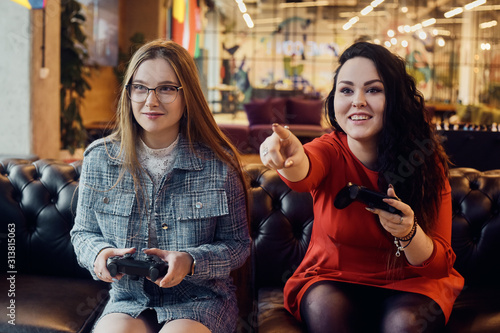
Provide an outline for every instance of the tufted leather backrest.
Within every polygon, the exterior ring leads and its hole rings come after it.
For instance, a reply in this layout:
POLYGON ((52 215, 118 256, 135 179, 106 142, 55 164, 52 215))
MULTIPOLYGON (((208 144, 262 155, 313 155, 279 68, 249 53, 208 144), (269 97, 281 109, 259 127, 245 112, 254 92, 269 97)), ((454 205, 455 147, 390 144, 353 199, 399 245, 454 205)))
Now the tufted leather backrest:
POLYGON ((455 267, 464 277, 467 285, 485 285, 491 283, 498 284, 498 278, 500 274, 500 170, 493 170, 482 172, 469 168, 455 168, 450 171, 450 182, 452 189, 453 215, 452 246, 457 256, 455 267))
MULTIPOLYGON (((14 159, 0 160, 0 229, 2 253, 6 253, 8 245, 15 245, 15 267, 18 273, 39 274, 76 277, 90 277, 89 273, 78 265, 70 239, 69 233, 73 225, 77 196, 77 190, 81 167, 81 161, 70 164, 53 160, 39 160, 32 163, 26 160, 14 159), (8 234, 15 229, 15 243, 8 243, 12 238, 8 234)), ((7 260, 2 260, 0 264, 3 272, 8 271, 7 260)))
MULTIPOLYGON (((7 253, 9 225, 15 224, 15 262, 17 271, 27 273, 86 277, 90 274, 78 266, 68 232, 72 229, 76 206, 78 182, 81 168, 81 161, 70 164, 52 160, 40 160, 33 162, 17 159, 0 159, 0 239, 1 253, 7 253)), ((312 199, 309 193, 300 193, 290 190, 275 172, 259 164, 245 166, 250 182, 250 233, 253 240, 252 251, 253 278, 256 288, 283 286, 303 258, 309 242, 313 220, 312 199)), ((500 250, 500 169, 483 172, 468 168, 457 168, 450 171, 450 183, 452 187, 453 215, 452 245, 457 256, 455 267, 466 278, 467 285, 490 283, 496 283, 500 272, 499 258, 500 250)), ((9 271, 6 260, 1 260, 0 268, 4 272, 9 271)))
MULTIPOLYGON (((309 242, 313 221, 312 199, 309 193, 298 193, 290 190, 275 172, 261 165, 248 165, 246 170, 250 178, 250 197, 253 202, 250 212, 250 233, 253 240, 252 262, 256 290, 262 287, 282 287, 304 256, 309 242)), ((450 180, 452 188, 453 214, 453 223, 452 244, 457 256, 455 267, 466 279, 466 285, 489 282, 496 283, 500 274, 500 170, 482 172, 468 168, 451 169, 450 180)))
POLYGON ((312 196, 308 193, 300 193, 290 190, 275 171, 269 169, 260 164, 254 164, 244 167, 250 179, 250 198, 251 202, 250 215, 250 235, 253 240, 252 247, 252 262, 255 288, 283 286, 286 281, 292 274, 304 256, 308 246, 312 229, 313 217, 312 196))

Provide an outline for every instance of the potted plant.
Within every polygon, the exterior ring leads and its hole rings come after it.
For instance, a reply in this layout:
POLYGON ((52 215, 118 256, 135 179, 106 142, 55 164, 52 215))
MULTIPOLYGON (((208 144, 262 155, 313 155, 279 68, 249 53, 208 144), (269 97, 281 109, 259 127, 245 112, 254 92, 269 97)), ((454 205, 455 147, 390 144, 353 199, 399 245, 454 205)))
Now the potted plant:
POLYGON ((84 148, 86 144, 87 134, 83 124, 80 111, 82 102, 85 96, 86 91, 91 89, 87 79, 90 75, 90 67, 87 63, 88 57, 88 53, 86 43, 86 36, 83 30, 83 25, 85 18, 81 11, 82 7, 78 1, 72 0, 63 0, 61 3, 61 76, 60 80, 61 84, 60 92, 61 104, 61 148, 69 151, 72 156, 77 148, 84 148))

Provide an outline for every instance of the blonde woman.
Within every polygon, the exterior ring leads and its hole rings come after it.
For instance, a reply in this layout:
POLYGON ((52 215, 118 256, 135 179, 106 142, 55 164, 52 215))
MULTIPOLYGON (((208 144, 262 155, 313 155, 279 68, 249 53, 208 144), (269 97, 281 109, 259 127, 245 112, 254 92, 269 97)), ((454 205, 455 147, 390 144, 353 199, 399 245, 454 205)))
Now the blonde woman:
POLYGON ((201 89, 194 61, 185 49, 171 41, 155 40, 141 47, 132 57, 125 77, 117 112, 117 128, 111 136, 93 142, 85 151, 80 181, 77 215, 71 235, 79 263, 90 271, 94 278, 111 283, 110 300, 95 327, 94 332, 233 332, 237 326, 238 310, 230 272, 243 264, 249 254, 249 236, 247 226, 247 201, 243 176, 237 152, 217 127, 201 89), (138 260, 153 256, 169 264, 167 274, 153 281, 145 277, 135 278, 121 273, 112 277, 107 267, 108 258, 126 255, 138 260))

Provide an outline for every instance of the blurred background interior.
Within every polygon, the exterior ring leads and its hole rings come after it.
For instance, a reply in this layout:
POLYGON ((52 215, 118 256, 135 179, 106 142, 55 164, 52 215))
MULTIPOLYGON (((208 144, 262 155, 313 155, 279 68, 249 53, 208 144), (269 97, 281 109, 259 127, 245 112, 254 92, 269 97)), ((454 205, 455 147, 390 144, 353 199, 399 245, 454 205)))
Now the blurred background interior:
MULTIPOLYGON (((147 41, 158 38, 173 39, 187 48, 196 61, 205 95, 217 121, 236 142, 246 135, 255 138, 255 147, 236 145, 245 153, 253 154, 263 132, 251 132, 255 125, 270 125, 271 118, 254 114, 271 105, 270 112, 278 113, 275 101, 282 101, 287 115, 282 121, 294 124, 306 141, 330 130, 323 116, 319 121, 303 118, 304 114, 321 112, 322 102, 331 88, 333 72, 342 51, 355 41, 363 40, 384 45, 407 60, 407 71, 412 74, 425 98, 432 121, 442 133, 448 150, 462 166, 478 167, 477 160, 491 160, 500 144, 497 125, 500 121, 500 15, 500 0, 328 0, 308 1, 252 0, 5 0, 0 3, 0 74, 0 155, 40 158, 81 158, 82 151, 91 141, 110 132, 123 71, 132 52, 147 41), (305 124, 319 126, 322 130, 300 127, 305 124)), ((479 165, 479 169, 500 167, 497 156, 487 165, 479 165)))

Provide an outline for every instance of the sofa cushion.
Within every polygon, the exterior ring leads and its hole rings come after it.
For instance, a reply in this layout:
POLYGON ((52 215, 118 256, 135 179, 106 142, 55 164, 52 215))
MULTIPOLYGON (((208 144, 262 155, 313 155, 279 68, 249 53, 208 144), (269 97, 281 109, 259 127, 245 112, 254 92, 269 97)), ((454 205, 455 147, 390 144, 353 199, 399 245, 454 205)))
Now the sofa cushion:
POLYGON ((319 125, 305 124, 291 124, 288 125, 291 132, 300 139, 307 139, 303 143, 310 141, 315 138, 323 135, 324 134, 329 133, 329 130, 319 125))
POLYGON ((221 130, 228 138, 239 151, 243 154, 251 153, 253 152, 248 140, 249 136, 249 128, 247 125, 235 124, 220 124, 218 125, 221 130))
POLYGON ((14 279, 8 280, 9 275, 0 275, 0 290, 5 291, 5 296, 10 289, 15 289, 15 294, 11 297, 1 297, 0 306, 7 315, 3 315, 0 319, 0 332, 36 332, 40 333, 71 332, 85 333, 90 332, 94 322, 101 312, 108 299, 108 284, 88 279, 83 279, 21 274, 14 275, 14 279), (15 302, 13 307, 11 301, 15 302))
POLYGON ((304 124, 321 125, 322 113, 324 102, 323 100, 318 100, 295 98, 291 98, 287 100, 286 113, 286 119, 287 123, 292 124, 304 124))
MULTIPOLYGON (((16 244, 16 268, 19 273, 62 276, 84 278, 90 278, 89 272, 78 265, 69 234, 74 222, 74 215, 76 211, 77 189, 81 166, 81 161, 70 164, 54 160, 39 160, 33 163, 23 160, 0 160, 0 224, 4 227, 0 232, 4 233, 8 224, 14 224, 16 244)), ((6 272, 7 261, 0 261, 1 272, 6 272)), ((6 243, 0 241, 0 249, 6 252, 6 243)))
POLYGON ((500 289, 482 286, 470 286, 466 285, 456 301, 450 319, 446 328, 446 332, 452 333, 461 332, 475 332, 479 333, 494 332, 499 332, 500 322, 500 301, 500 289))
POLYGON ((269 98, 267 99, 255 99, 244 105, 244 107, 250 126, 255 125, 261 124, 265 124, 269 125, 273 123, 285 123, 285 114, 286 100, 282 98, 269 98))
POLYGON ((257 313, 257 322, 259 330, 259 333, 273 333, 278 332, 295 333, 300 333, 305 332, 305 328, 285 309, 283 291, 281 288, 261 288, 258 292, 258 298, 257 302, 258 306, 257 313))
POLYGON ((452 238, 452 246, 456 255, 455 268, 465 279, 466 286, 484 286, 489 285, 495 288, 498 284, 498 277, 500 273, 500 265, 490 264, 498 261, 498 255, 500 251, 500 244, 498 240, 500 229, 500 170, 491 170, 482 172, 469 168, 455 168, 450 170, 450 184, 452 188, 453 217, 452 238))
POLYGON ((247 166, 245 170, 251 179, 250 186, 252 204, 250 208, 250 231, 253 241, 252 255, 255 278, 253 282, 256 290, 263 287, 271 287, 282 288, 288 279, 300 263, 308 247, 314 218, 312 196, 307 192, 301 193, 293 191, 283 182, 275 170, 271 170, 260 164, 247 166))

